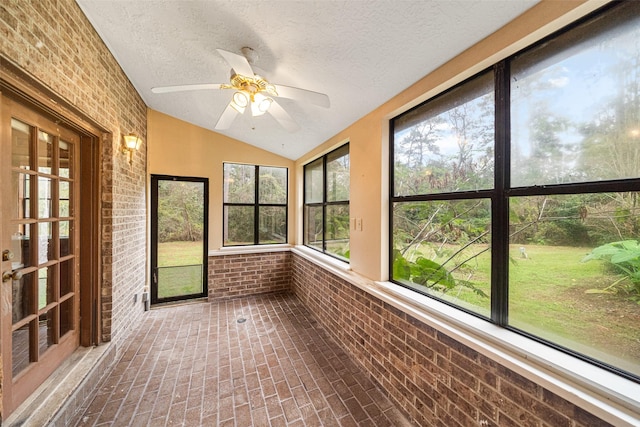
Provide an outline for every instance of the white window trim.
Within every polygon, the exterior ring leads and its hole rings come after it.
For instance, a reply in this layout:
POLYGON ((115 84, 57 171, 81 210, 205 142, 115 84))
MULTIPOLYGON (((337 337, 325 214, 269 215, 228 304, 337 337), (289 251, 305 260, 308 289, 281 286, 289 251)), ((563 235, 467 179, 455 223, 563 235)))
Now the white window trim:
POLYGON ((221 247, 218 249, 209 250, 208 256, 223 256, 228 255, 249 254, 290 251, 292 246, 288 244, 263 244, 259 245, 226 246, 221 247))
POLYGON ((632 381, 514 332, 506 329, 399 285, 389 282, 374 282, 349 269, 339 268, 318 254, 310 254, 308 248, 296 246, 291 251, 326 269, 357 287, 469 347, 583 409, 616 426, 636 427, 640 425, 640 384, 632 381))
POLYGON ((330 270, 335 270, 343 272, 348 272, 352 270, 349 263, 333 257, 304 245, 298 245, 293 248, 293 252, 301 255, 308 259, 313 260, 313 262, 330 270))

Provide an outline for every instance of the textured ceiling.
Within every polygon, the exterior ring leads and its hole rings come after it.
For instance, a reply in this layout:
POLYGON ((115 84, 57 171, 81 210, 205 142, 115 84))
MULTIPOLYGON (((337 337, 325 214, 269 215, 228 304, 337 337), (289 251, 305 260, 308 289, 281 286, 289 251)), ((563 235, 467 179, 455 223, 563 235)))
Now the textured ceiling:
POLYGON ((151 87, 203 83, 228 83, 230 67, 218 53, 216 47, 238 53, 244 45, 253 48, 258 55, 253 70, 272 83, 294 86, 328 94, 331 104, 329 109, 281 98, 277 100, 302 128, 294 133, 287 132, 269 115, 252 118, 250 112, 238 117, 229 129, 221 133, 291 159, 298 158, 376 108, 445 62, 510 21, 535 4, 538 0, 378 0, 324 1, 304 0, 291 1, 147 0, 76 0, 149 107, 191 123, 212 130, 231 97, 233 91, 211 90, 158 94, 151 93, 151 87))

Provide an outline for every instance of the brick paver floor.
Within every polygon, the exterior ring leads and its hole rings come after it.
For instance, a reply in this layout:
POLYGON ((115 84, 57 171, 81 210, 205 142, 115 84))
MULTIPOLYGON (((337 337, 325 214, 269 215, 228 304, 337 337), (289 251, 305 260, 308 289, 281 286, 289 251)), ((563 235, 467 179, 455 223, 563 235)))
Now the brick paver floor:
POLYGON ((336 343, 322 330, 296 296, 283 294, 254 297, 211 303, 203 302, 152 309, 131 334, 113 371, 95 390, 95 396, 78 421, 77 426, 367 426, 400 426, 408 424, 401 414, 336 343))

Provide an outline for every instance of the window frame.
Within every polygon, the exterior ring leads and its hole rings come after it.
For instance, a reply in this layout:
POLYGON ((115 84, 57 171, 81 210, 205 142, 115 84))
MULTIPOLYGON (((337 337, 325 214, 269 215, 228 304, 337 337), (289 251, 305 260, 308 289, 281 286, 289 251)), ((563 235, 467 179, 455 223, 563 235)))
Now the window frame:
POLYGON ((532 340, 613 373, 636 383, 640 383, 640 376, 563 346, 508 324, 509 297, 509 201, 515 197, 561 195, 614 192, 618 193, 637 192, 640 187, 640 177, 541 185, 511 187, 510 179, 511 165, 511 82, 510 63, 521 56, 581 26, 590 24, 617 7, 618 2, 604 6, 534 43, 503 59, 390 119, 389 124, 389 196, 388 211, 389 217, 388 242, 389 282, 473 316, 532 340), (494 72, 494 185, 492 189, 472 190, 402 196, 395 196, 395 120, 422 108, 488 72, 494 72), (431 294, 414 289, 393 278, 394 224, 394 205, 401 203, 490 198, 491 202, 491 312, 490 318, 431 294))
MULTIPOLYGON (((327 251, 327 241, 326 237, 327 227, 327 207, 332 206, 350 206, 350 193, 347 201, 327 201, 327 159, 334 153, 347 148, 350 157, 350 152, 349 141, 338 147, 310 161, 303 166, 303 219, 302 223, 303 241, 304 246, 321 253, 348 264, 350 263, 350 259, 341 257, 331 252, 327 251), (319 160, 322 160, 322 172, 323 176, 322 189, 322 202, 307 202, 307 167, 319 160), (322 208, 322 222, 323 226, 322 233, 322 250, 314 246, 309 245, 307 241, 307 207, 322 208)), ((349 231, 351 228, 351 218, 349 215, 349 231)), ((349 174, 351 169, 349 164, 349 174)))
POLYGON ((263 246, 287 244, 288 240, 289 211, 288 207, 289 197, 289 168, 284 166, 275 166, 229 162, 223 162, 223 202, 222 211, 223 215, 222 226, 223 234, 222 243, 223 247, 263 246), (254 203, 226 202, 226 185, 224 184, 225 176, 225 165, 254 166, 254 203), (225 244, 224 231, 228 225, 226 222, 225 209, 230 206, 249 207, 253 207, 254 219, 253 229, 254 237, 253 243, 235 244, 225 244), (285 204, 269 203, 260 203, 259 195, 260 187, 260 168, 277 168, 282 169, 286 172, 285 200, 285 204), (283 207, 285 210, 285 234, 283 242, 278 242, 260 243, 260 235, 259 231, 260 225, 260 207, 283 207))

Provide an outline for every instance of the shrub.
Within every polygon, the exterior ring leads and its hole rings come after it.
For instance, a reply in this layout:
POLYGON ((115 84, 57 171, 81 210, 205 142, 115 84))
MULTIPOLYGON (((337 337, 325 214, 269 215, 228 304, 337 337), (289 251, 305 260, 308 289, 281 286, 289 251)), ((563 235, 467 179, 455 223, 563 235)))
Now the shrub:
POLYGON ((624 240, 605 244, 595 248, 586 257, 582 259, 582 262, 587 262, 591 260, 602 260, 610 266, 612 270, 620 274, 621 277, 603 290, 589 290, 588 292, 614 293, 623 291, 631 295, 632 299, 640 304, 640 243, 636 240, 624 240))

